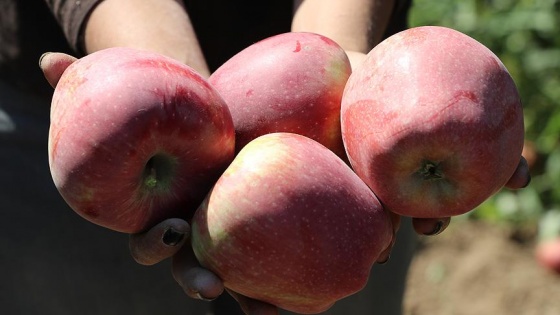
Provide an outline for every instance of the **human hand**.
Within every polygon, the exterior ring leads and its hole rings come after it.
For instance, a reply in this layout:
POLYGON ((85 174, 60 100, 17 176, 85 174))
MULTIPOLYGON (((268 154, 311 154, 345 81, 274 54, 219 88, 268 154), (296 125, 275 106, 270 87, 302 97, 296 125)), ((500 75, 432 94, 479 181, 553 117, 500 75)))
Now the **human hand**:
POLYGON ((175 279, 189 297, 204 300, 212 300, 218 297, 224 290, 223 282, 213 273, 201 267, 195 257, 192 248, 188 242, 191 230, 189 225, 186 221, 176 218, 172 218, 163 221, 148 230, 144 232, 130 235, 129 240, 129 248, 132 256, 137 263, 148 266, 156 264, 167 259, 172 259, 172 273, 175 279))
MULTIPOLYGON (((172 273, 177 282, 181 285, 188 296, 199 299, 212 300, 224 292, 224 286, 220 279, 213 273, 205 269, 199 265, 192 251, 191 246, 184 246, 190 234, 190 228, 187 222, 177 219, 169 219, 155 226, 146 232, 130 236, 130 246, 131 254, 138 263, 145 265, 151 265, 169 258, 173 259, 173 266, 172 273)), ((65 69, 77 59, 71 56, 61 53, 51 53, 41 56, 40 65, 48 82, 55 87, 65 69)), ((441 233, 449 225, 450 218, 413 218, 413 227, 418 234, 433 235, 441 233)), ((271 305, 242 296, 234 292, 228 291, 239 303, 244 311, 248 314, 278 314, 277 308, 271 305)), ((530 179, 526 160, 522 158, 516 171, 505 186, 514 189, 521 188, 527 185, 530 179)), ((351 51, 349 55, 353 67, 359 66, 360 62, 365 58, 365 54, 351 51)), ((377 262, 382 263, 388 260, 395 238, 392 243, 380 256, 377 262)), ((395 234, 400 224, 400 216, 391 213, 395 234)))
POLYGON ((172 258, 172 276, 183 289, 186 295, 192 298, 209 301, 218 297, 226 290, 231 296, 235 298, 246 315, 277 315, 279 310, 275 306, 243 296, 225 288, 223 283, 219 277, 199 264, 188 241, 190 234, 190 225, 185 221, 180 219, 172 218, 158 224, 145 232, 131 235, 129 241, 130 252, 137 263, 144 265, 152 265, 167 259, 172 258))
POLYGON ((75 61, 78 59, 70 55, 64 53, 54 52, 46 52, 39 58, 39 66, 49 84, 54 88, 55 88, 65 70, 75 61))

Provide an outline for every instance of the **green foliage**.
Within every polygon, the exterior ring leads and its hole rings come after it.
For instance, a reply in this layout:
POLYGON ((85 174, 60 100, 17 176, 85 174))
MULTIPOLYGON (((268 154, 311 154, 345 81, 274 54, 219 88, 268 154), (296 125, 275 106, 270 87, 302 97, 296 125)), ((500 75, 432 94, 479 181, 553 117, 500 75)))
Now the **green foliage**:
POLYGON ((528 188, 513 192, 505 189, 468 215, 474 218, 499 221, 506 221, 514 224, 535 223, 543 218, 558 217, 545 214, 560 206, 560 28, 560 0, 457 0, 439 1, 419 0, 414 2, 410 17, 410 26, 437 25, 450 27, 469 35, 488 47, 502 60, 514 79, 519 90, 524 106, 526 133, 526 140, 534 144, 538 158, 531 170, 533 180, 528 188))

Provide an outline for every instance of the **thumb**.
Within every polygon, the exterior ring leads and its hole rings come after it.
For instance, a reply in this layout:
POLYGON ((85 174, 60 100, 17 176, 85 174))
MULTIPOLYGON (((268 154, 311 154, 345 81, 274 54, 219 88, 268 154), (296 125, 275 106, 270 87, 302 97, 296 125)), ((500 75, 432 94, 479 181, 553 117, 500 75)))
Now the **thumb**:
POLYGON ((62 53, 50 52, 42 54, 39 60, 39 66, 43 72, 44 76, 52 87, 55 88, 63 73, 70 64, 71 64, 78 59, 67 54, 62 53))

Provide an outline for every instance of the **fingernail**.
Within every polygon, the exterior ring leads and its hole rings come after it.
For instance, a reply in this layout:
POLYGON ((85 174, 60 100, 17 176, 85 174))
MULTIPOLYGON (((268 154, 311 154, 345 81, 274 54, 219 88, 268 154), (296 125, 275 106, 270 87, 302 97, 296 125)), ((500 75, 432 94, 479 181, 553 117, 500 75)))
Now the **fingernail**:
POLYGON ((394 245, 394 238, 390 246, 381 253, 380 256, 376 262, 377 263, 383 265, 381 264, 385 264, 389 261, 392 251, 392 249, 394 245))
POLYGON ((389 260, 390 258, 390 254, 386 256, 383 260, 377 261, 378 264, 382 265, 386 264, 389 260))
POLYGON ((175 246, 180 243, 183 239, 185 235, 185 234, 178 231, 172 228, 168 228, 165 232, 162 237, 162 242, 169 246, 175 246))
POLYGON ((39 59, 39 66, 41 66, 42 61, 45 56, 51 53, 52 52, 46 52, 42 54, 39 59))
POLYGON ((213 299, 204 297, 202 295, 198 294, 197 293, 197 298, 203 301, 211 301, 215 300, 215 298, 211 298, 213 299))
POLYGON ((439 234, 442 230, 444 223, 444 222, 440 220, 438 221, 437 221, 436 225, 432 231, 424 234, 424 235, 429 236, 431 236, 439 234))
POLYGON ((190 291, 192 292, 188 295, 196 299, 198 299, 204 301, 212 301, 216 299, 214 298, 207 298, 201 295, 200 292, 194 292, 190 291))

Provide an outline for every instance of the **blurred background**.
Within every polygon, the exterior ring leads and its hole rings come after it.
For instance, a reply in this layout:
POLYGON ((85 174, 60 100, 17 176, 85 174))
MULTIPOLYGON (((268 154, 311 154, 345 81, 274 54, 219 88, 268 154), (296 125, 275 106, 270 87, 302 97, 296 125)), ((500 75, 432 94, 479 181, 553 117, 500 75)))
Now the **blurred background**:
POLYGON ((526 139, 524 154, 530 165, 532 180, 527 188, 517 191, 504 189, 472 212, 453 219, 450 228, 440 235, 421 239, 418 254, 413 262, 406 299, 406 315, 439 314, 523 314, 560 315, 560 276, 538 264, 533 253, 538 243, 560 236, 560 0, 449 0, 445 1, 415 0, 410 17, 411 26, 438 25, 450 27, 469 35, 488 47, 500 58, 512 75, 520 92, 524 108, 526 139))

